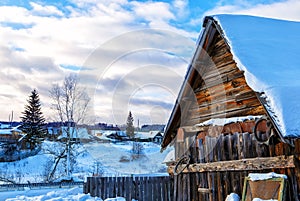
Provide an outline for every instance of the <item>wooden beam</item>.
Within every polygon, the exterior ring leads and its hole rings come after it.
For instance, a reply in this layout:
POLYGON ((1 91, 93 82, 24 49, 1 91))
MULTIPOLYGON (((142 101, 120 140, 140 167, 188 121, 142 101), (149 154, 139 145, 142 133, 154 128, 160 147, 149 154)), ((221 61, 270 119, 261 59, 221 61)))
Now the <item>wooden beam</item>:
MULTIPOLYGON (((226 161, 213 162, 209 163, 203 163, 191 164, 186 168, 182 171, 183 173, 198 172, 213 172, 234 171, 257 170, 275 169, 294 168, 295 168, 295 164, 294 157, 293 155, 291 156, 286 156, 266 157, 250 158, 246 159, 226 161)), ((170 174, 174 174, 174 170, 175 166, 169 166, 168 169, 168 173, 170 174)), ((181 170, 181 166, 185 167, 187 165, 179 165, 178 169, 176 170, 181 170)))
POLYGON ((184 132, 191 133, 199 132, 203 132, 208 130, 210 126, 184 126, 180 128, 183 129, 184 132))

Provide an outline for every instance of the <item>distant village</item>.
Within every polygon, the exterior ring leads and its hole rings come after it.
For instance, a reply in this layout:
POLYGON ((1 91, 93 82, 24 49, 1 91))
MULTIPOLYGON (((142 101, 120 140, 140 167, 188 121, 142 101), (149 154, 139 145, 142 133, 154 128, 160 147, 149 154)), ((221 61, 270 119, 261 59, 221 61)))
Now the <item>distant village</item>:
MULTIPOLYGON (((149 125, 143 125, 139 128, 140 127, 135 128, 135 137, 131 138, 126 135, 126 125, 122 125, 120 126, 111 124, 103 123, 99 123, 92 125, 75 125, 75 123, 71 123, 71 138, 73 141, 78 143, 83 142, 97 141, 102 142, 112 142, 127 141, 150 142, 161 143, 163 136, 164 125, 159 124, 149 125)), ((26 143, 24 139, 25 133, 22 132, 21 126, 21 122, 10 122, 0 121, 0 147, 9 151, 11 146, 16 146, 17 149, 24 149, 22 150, 30 149, 30 145, 26 143)), ((66 132, 67 122, 62 123, 60 122, 49 122, 44 125, 44 129, 46 130, 46 134, 45 138, 49 140, 56 141, 66 141, 67 136, 66 132)))

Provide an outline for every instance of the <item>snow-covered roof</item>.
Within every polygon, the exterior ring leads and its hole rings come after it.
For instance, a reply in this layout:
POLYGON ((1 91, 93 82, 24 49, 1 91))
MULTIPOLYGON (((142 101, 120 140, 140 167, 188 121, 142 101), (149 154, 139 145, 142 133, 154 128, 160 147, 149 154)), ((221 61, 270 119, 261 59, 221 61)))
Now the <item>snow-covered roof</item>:
POLYGON ((11 135, 13 131, 14 132, 21 133, 22 132, 19 128, 19 126, 11 128, 6 128, 0 129, 0 135, 11 135))
MULTIPOLYGON (((70 127, 70 132, 71 138, 77 138, 86 139, 90 139, 91 137, 88 133, 87 129, 85 128, 78 128, 70 127)), ((66 138, 67 136, 67 127, 61 127, 62 131, 62 134, 57 138, 59 139, 66 138)))
POLYGON ((300 52, 300 22, 287 21, 250 16, 240 15, 217 15, 213 17, 221 27, 230 46, 238 67, 245 72, 246 81, 251 88, 257 92, 263 92, 267 102, 266 108, 269 114, 273 119, 281 134, 285 137, 300 137, 300 74, 300 61, 298 57, 300 52))
POLYGON ((158 134, 162 132, 158 131, 150 131, 148 132, 139 132, 135 133, 135 137, 137 138, 144 139, 148 139, 153 138, 158 134))

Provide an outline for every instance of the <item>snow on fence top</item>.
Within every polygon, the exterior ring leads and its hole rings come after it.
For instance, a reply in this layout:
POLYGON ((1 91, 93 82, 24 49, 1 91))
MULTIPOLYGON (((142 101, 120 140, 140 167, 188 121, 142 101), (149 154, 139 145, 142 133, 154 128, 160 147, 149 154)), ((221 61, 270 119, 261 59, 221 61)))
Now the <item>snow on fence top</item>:
POLYGON ((300 22, 295 22, 258 17, 241 15, 217 15, 213 18, 218 21, 230 46, 238 67, 245 72, 246 81, 251 88, 257 92, 263 92, 267 102, 267 110, 274 120, 283 137, 300 137, 300 61, 299 57, 300 51, 300 22))

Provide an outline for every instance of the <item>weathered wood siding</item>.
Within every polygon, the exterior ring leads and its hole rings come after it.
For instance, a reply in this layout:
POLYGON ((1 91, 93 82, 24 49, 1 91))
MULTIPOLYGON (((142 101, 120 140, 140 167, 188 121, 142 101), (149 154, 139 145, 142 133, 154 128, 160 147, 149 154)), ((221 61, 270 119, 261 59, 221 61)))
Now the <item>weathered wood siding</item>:
MULTIPOLYGON (((212 42, 207 50, 207 54, 204 62, 199 61, 199 65, 195 67, 196 71, 191 84, 196 101, 188 104, 181 103, 182 111, 187 111, 182 114, 186 116, 181 119, 181 126, 191 126, 212 118, 229 117, 251 115, 258 115, 265 114, 263 107, 257 98, 255 92, 250 88, 246 82, 243 71, 239 70, 235 61, 234 60, 229 48, 218 32, 214 32, 212 42)), ((191 96, 191 93, 187 93, 188 96, 191 96)))
POLYGON ((224 39, 214 25, 212 25, 206 29, 208 29, 202 48, 191 68, 189 77, 187 77, 180 95, 173 112, 168 126, 165 135, 162 145, 163 148, 173 140, 179 127, 192 126, 212 118, 224 118, 251 115, 266 115, 266 112, 256 96, 256 94, 248 85, 245 79, 244 72, 239 69, 233 58, 230 48, 224 39))
MULTIPOLYGON (((217 137, 212 137, 206 136, 204 140, 199 138, 196 143, 190 143, 191 146, 185 154, 191 155, 193 164, 206 164, 221 161, 234 161, 242 159, 252 158, 261 157, 290 156, 294 156, 295 160, 295 167, 289 166, 287 169, 284 162, 281 168, 279 163, 277 170, 272 167, 261 165, 261 167, 256 165, 250 170, 236 171, 232 170, 226 171, 218 171, 218 168, 196 172, 188 172, 190 168, 186 168, 184 172, 174 176, 174 200, 179 201, 221 201, 225 200, 226 196, 233 192, 242 195, 242 191, 244 179, 249 173, 254 172, 258 173, 275 171, 274 172, 288 175, 287 197, 287 201, 299 201, 299 182, 300 182, 298 153, 300 155, 300 140, 295 141, 296 143, 294 148, 289 145, 281 142, 274 142, 274 144, 268 145, 258 143, 253 134, 245 133, 237 133, 233 134, 221 135, 217 137)), ((173 175, 174 166, 169 166, 169 173, 173 175)))

